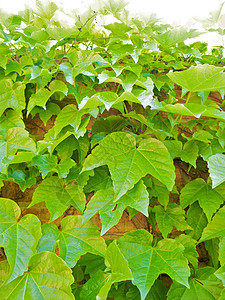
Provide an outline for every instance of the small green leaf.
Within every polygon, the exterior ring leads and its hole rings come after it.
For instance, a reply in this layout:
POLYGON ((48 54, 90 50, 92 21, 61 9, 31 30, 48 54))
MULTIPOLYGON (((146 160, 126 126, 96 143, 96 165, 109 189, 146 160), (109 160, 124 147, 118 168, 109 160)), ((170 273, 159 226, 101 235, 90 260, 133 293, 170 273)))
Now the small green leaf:
POLYGON ((67 87, 65 83, 59 80, 53 80, 49 85, 49 87, 47 88, 42 88, 38 90, 35 94, 32 94, 29 101, 27 110, 29 114, 35 106, 45 107, 46 104, 49 98, 56 92, 60 92, 64 95, 66 96, 68 91, 67 87))
POLYGON ((71 125, 74 129, 74 130, 76 133, 81 123, 81 118, 83 114, 79 111, 77 109, 75 105, 71 104, 64 107, 58 115, 56 119, 54 129, 55 127, 55 134, 58 135, 61 130, 68 125, 71 125))
POLYGON ((164 238, 166 238, 168 235, 172 230, 173 226, 177 228, 179 230, 183 231, 186 229, 191 229, 191 227, 186 223, 185 218, 185 212, 179 205, 175 204, 169 204, 166 209, 165 211, 162 206, 155 206, 153 210, 156 214, 156 219, 158 227, 164 238))
POLYGON ((183 234, 182 234, 178 236, 177 235, 176 240, 185 247, 183 254, 193 266, 195 269, 196 271, 198 267, 198 259, 197 259, 199 255, 196 249, 196 244, 197 244, 196 240, 195 240, 191 237, 187 235, 183 234))
POLYGON ((225 201, 225 197, 224 184, 214 189, 212 189, 211 183, 206 183, 203 179, 199 178, 198 178, 194 180, 185 185, 185 186, 181 191, 180 199, 181 205, 184 209, 185 208, 189 205, 190 205, 196 201, 198 201, 200 206, 203 210, 207 217, 208 221, 210 221, 213 215, 218 209, 223 202, 225 201))
POLYGON ((198 154, 199 150, 197 143, 194 141, 191 140, 187 142, 184 145, 183 149, 180 154, 180 158, 184 161, 191 164, 195 169, 196 167, 196 159, 198 158, 198 154))
POLYGON ((16 278, 24 273, 27 269, 29 260, 36 252, 36 247, 39 240, 41 236, 41 224, 38 218, 34 215, 29 214, 24 216, 18 222, 21 212, 19 206, 13 201, 9 199, 4 198, 0 198, 0 246, 4 247, 4 248, 10 267, 8 282, 10 282, 16 278))
POLYGON ((218 237, 225 237, 225 207, 222 207, 215 215, 212 220, 203 231, 203 233, 200 242, 218 237))
POLYGON ((1 287, 0 291, 0 295, 1 299, 22 299, 26 300, 37 299, 44 299, 49 300, 53 299, 59 300, 63 299, 67 300, 71 300, 75 299, 71 291, 70 285, 73 283, 73 278, 71 269, 67 266, 65 262, 54 253, 47 252, 43 252, 33 256, 29 262, 29 271, 24 273, 25 274, 17 278, 13 281, 6 285, 1 287))
POLYGON ((59 176, 59 178, 65 178, 69 172, 70 168, 73 168, 71 167, 75 166, 75 162, 71 159, 69 157, 63 160, 61 160, 58 164, 58 161, 57 156, 48 154, 43 154, 45 155, 38 155, 34 157, 30 166, 35 165, 33 166, 38 166, 42 174, 42 177, 45 178, 48 173, 51 172, 57 172, 59 176))
POLYGON ((206 226, 208 222, 205 214, 201 207, 199 205, 197 201, 193 203, 188 210, 187 215, 187 222, 193 229, 193 231, 189 232, 188 230, 188 234, 196 240, 197 240, 201 237, 203 230, 206 226))
POLYGON ((72 182, 65 187, 63 179, 59 179, 58 177, 53 176, 43 180, 38 186, 34 192, 32 201, 29 207, 34 205, 40 202, 45 201, 48 209, 51 215, 50 222, 61 216, 68 207, 70 205, 74 206, 77 209, 82 213, 84 209, 86 200, 85 194, 83 192, 82 188, 77 184, 72 182))

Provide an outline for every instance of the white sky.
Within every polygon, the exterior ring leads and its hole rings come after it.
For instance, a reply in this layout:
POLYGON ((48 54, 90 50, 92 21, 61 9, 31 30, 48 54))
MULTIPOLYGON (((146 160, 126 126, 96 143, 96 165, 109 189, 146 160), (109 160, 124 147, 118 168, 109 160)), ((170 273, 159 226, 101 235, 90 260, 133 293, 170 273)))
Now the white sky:
MULTIPOLYGON (((158 17, 163 18, 164 21, 169 23, 173 25, 192 25, 197 23, 191 17, 196 17, 202 19, 209 17, 209 12, 219 9, 219 4, 223 2, 223 0, 124 0, 129 3, 127 7, 131 13, 138 14, 145 14, 149 15, 152 13, 156 13, 158 17)), ((1 8, 10 13, 16 13, 20 10, 23 10, 26 5, 33 7, 35 6, 35 0, 0 0, 0 8, 1 8)), ((94 3, 94 0, 51 0, 59 6, 69 11, 73 9, 79 9, 81 12, 85 10, 89 7, 89 5, 94 3)), ((221 37, 217 34, 213 33, 208 33, 210 34, 205 34, 198 38, 198 40, 207 41, 211 45, 221 45, 222 41, 221 37)), ((225 4, 222 13, 225 13, 225 4)))
MULTIPOLYGON (((150 14, 154 12, 160 17, 164 18, 168 22, 177 24, 181 25, 185 25, 192 17, 198 17, 202 18, 207 17, 210 11, 218 9, 220 3, 224 1, 220 0, 132 0, 128 0, 129 4, 128 6, 130 10, 135 13, 139 13, 150 14)), ((34 6, 36 0, 0 0, 0 8, 1 8, 9 12, 17 12, 20 10, 24 9, 24 5, 34 6)), ((72 9, 80 7, 82 9, 86 7, 94 1, 92 0, 53 0, 56 4, 60 4, 66 8, 72 9)))

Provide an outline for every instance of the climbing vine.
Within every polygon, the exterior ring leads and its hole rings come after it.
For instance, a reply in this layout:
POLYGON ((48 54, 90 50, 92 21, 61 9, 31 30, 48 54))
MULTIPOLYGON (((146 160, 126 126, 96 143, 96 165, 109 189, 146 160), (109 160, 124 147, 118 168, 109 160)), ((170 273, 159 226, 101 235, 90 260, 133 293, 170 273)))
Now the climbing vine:
POLYGON ((91 9, 81 15, 73 13, 73 25, 67 26, 58 21, 56 4, 37 1, 35 9, 27 8, 16 15, 0 14, 0 197, 0 299, 119 299, 224 299, 225 237, 225 120, 224 104, 225 82, 223 46, 210 48, 205 42, 196 41, 203 32, 216 31, 223 37, 224 31, 220 24, 222 6, 205 21, 203 31, 164 24, 153 15, 145 19, 130 16, 123 1, 117 2, 111 0, 95 11, 91 9), (125 223, 134 222, 135 217, 141 221, 133 230, 127 229, 123 234, 117 235, 116 230, 123 219, 125 223), (17 189, 17 194, 10 197, 9 189, 17 189), (28 202, 21 201, 27 192, 30 198, 28 202), (42 218, 41 210, 48 215, 42 218))

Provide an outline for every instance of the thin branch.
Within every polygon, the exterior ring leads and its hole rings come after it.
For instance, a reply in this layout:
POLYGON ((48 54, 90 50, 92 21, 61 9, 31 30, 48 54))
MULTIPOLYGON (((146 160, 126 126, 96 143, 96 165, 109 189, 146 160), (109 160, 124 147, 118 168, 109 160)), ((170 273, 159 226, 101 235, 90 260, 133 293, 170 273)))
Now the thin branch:
POLYGON ((63 59, 68 53, 71 49, 77 42, 77 40, 79 37, 81 33, 83 28, 87 25, 88 22, 96 16, 96 13, 94 14, 86 20, 86 21, 79 29, 78 27, 79 32, 75 38, 73 42, 66 52, 65 52, 63 57, 62 58, 59 63, 60 64, 62 63, 63 59))

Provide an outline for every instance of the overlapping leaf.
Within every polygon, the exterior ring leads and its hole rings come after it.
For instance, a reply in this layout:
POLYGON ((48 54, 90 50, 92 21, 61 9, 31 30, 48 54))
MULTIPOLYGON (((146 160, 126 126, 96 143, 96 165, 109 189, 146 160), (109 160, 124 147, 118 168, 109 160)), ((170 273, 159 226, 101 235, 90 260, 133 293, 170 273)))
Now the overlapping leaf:
POLYGON ((61 230, 60 232, 55 224, 44 224, 42 227, 42 231, 43 235, 39 243, 38 248, 38 252, 47 251, 54 251, 57 245, 56 242, 58 243, 59 250, 61 258, 66 261, 69 267, 73 268, 80 256, 86 254, 87 252, 102 256, 105 256, 106 246, 104 239, 100 237, 100 234, 96 225, 95 225, 90 221, 82 226, 82 216, 68 216, 62 219, 61 226, 61 230))
POLYGON ((105 234, 110 228, 117 224, 122 216, 124 209, 128 206, 136 210, 142 212, 146 216, 148 216, 148 211, 149 201, 148 194, 144 185, 142 181, 139 181, 134 187, 134 188, 130 190, 124 195, 115 203, 115 194, 112 188, 104 189, 97 191, 88 203, 84 215, 83 222, 86 222, 98 212, 100 212, 100 216, 102 224, 101 235, 105 234))
POLYGON ((133 278, 127 262, 124 258, 115 241, 108 246, 105 257, 106 265, 110 270, 110 272, 104 272, 99 270, 83 287, 81 293, 81 299, 88 299, 92 300, 99 299, 106 299, 109 291, 113 283, 128 280, 132 280, 133 278))
POLYGON ((22 276, 18 277, 8 284, 1 287, 0 291, 0 295, 1 299, 22 299, 26 300, 35 299, 44 299, 49 300, 53 299, 60 300, 62 299, 69 300, 75 299, 71 291, 70 285, 73 283, 73 278, 71 269, 67 266, 65 262, 56 255, 56 254, 48 252, 43 252, 33 256, 29 262, 29 271, 24 273, 22 276))
POLYGON ((224 201, 225 201, 225 196, 224 185, 221 185, 216 188, 212 189, 212 187, 211 183, 206 183, 203 179, 199 178, 192 181, 185 185, 185 186, 181 191, 180 202, 181 200, 181 206, 184 208, 198 200, 200 206, 203 210, 207 217, 208 221, 210 221, 213 215, 224 201))

